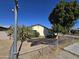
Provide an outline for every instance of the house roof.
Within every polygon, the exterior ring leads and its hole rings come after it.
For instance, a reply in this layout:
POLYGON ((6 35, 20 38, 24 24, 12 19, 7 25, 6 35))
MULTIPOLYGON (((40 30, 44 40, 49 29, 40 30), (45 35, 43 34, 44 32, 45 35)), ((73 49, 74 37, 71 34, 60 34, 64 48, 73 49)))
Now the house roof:
POLYGON ((10 29, 5 27, 0 26, 0 31, 6 30, 10 29))
POLYGON ((11 26, 0 25, 0 27, 9 28, 11 26))
POLYGON ((79 30, 79 28, 72 28, 74 29, 70 29, 73 30, 79 30))
POLYGON ((34 24, 36 25, 32 25, 31 27, 38 26, 45 27, 43 28, 50 29, 40 24, 34 24))

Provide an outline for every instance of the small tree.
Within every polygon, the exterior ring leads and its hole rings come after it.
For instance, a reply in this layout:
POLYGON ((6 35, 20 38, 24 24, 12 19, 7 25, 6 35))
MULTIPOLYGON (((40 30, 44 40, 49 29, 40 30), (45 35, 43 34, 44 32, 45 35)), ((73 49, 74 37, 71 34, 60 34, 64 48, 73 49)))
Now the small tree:
POLYGON ((30 27, 26 27, 24 26, 20 27, 22 26, 18 26, 18 31, 17 40, 20 40, 21 42, 19 49, 18 48, 17 59, 18 59, 19 53, 20 53, 23 42, 29 39, 31 39, 32 36, 37 34, 37 32, 33 32, 32 28, 30 27))
POLYGON ((11 25, 7 31, 9 37, 10 35, 10 39, 11 39, 13 32, 13 27, 11 25))
POLYGON ((19 49, 18 48, 17 59, 18 59, 19 53, 20 53, 23 42, 29 38, 27 34, 27 32, 25 26, 21 26, 23 27, 18 27, 18 31, 17 40, 20 40, 21 42, 19 49))

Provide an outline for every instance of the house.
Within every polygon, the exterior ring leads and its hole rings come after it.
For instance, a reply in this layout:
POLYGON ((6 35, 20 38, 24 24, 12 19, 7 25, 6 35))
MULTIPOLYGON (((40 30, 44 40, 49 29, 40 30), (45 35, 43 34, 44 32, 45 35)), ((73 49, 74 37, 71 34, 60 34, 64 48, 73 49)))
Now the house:
POLYGON ((72 34, 79 34, 79 28, 74 28, 70 30, 72 34))
POLYGON ((42 25, 38 24, 34 25, 31 26, 33 30, 36 30, 39 34, 40 37, 44 37, 50 35, 49 29, 46 27, 42 25))
POLYGON ((9 28, 4 27, 0 26, 0 40, 4 40, 9 39, 9 37, 7 31, 9 28))
POLYGON ((8 30, 8 28, 2 27, 0 25, 0 31, 4 31, 8 30))

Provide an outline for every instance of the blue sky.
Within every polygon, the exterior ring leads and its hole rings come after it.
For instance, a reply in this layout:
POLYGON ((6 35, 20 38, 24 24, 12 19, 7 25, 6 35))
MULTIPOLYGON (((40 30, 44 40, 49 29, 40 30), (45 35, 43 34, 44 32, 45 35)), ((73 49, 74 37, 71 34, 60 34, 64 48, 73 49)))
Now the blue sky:
MULTIPOLYGON (((28 26, 36 24, 40 24, 50 28, 51 26, 50 22, 48 20, 48 16, 52 10, 56 5, 59 1, 60 0, 19 0, 19 7, 21 8, 19 8, 18 23, 20 25, 24 25, 28 26)), ((1 25, 6 26, 13 25, 14 23, 14 14, 11 10, 13 7, 14 9, 14 3, 13 2, 15 1, 11 0, 1 0, 0 3, 0 26, 3 26, 1 25)), ((77 23, 76 25, 78 28, 79 26, 78 27, 79 24, 79 23, 77 23)))

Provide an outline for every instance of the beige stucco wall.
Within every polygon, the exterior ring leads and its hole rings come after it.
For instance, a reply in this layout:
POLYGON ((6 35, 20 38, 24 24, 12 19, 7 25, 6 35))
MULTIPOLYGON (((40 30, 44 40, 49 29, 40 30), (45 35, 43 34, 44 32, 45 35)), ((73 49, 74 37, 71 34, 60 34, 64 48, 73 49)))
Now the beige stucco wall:
POLYGON ((38 26, 33 26, 32 29, 37 31, 40 35, 41 36, 45 36, 49 34, 48 31, 49 30, 41 26, 37 25, 38 26))
POLYGON ((0 40, 5 40, 11 38, 7 35, 9 34, 5 31, 0 31, 0 40))

